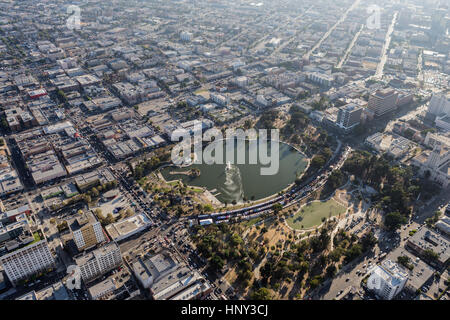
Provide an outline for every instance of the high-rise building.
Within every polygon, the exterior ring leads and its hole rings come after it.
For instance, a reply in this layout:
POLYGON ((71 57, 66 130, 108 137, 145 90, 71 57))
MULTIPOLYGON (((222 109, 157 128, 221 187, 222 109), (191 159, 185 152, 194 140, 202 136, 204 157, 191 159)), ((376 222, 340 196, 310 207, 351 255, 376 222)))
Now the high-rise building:
POLYGON ((0 242, 3 242, 5 251, 0 257, 0 263, 13 286, 20 280, 25 279, 31 276, 54 266, 55 261, 41 230, 37 230, 32 232, 26 220, 22 220, 12 224, 5 226, 0 229, 0 242))
POLYGON ((381 265, 378 265, 373 268, 367 282, 367 287, 371 290, 380 298, 384 300, 390 300, 396 296, 404 287, 407 281, 408 277, 408 273, 404 270, 396 263, 390 261, 392 260, 382 261, 381 265))
POLYGON ((433 94, 433 95, 429 103, 428 110, 428 112, 436 116, 445 115, 450 115, 450 101, 445 95, 441 94, 433 94))
POLYGON ((442 134, 432 133, 434 132, 428 132, 424 141, 424 144, 429 147, 432 148, 433 148, 438 145, 445 145, 450 146, 450 135, 446 136, 442 134))
POLYGON ((376 116, 381 116, 392 111, 396 110, 397 106, 397 100, 398 94, 394 90, 390 89, 384 89, 382 90, 378 90, 370 95, 368 103, 368 109, 374 112, 376 116))
POLYGON ((88 253, 82 255, 75 258, 75 262, 80 269, 82 279, 86 282, 86 283, 95 279, 109 271, 121 265, 122 263, 122 258, 119 246, 113 242, 110 243, 88 253))
POLYGON ((89 212, 86 212, 72 220, 69 226, 72 233, 73 239, 79 251, 83 250, 88 249, 106 240, 103 230, 99 221, 97 221, 93 214, 89 212))
POLYGON ((182 33, 181 31, 180 38, 183 42, 184 41, 188 42, 192 40, 192 38, 193 34, 189 32, 183 31, 182 33))
POLYGON ((361 107, 354 103, 350 103, 340 108, 338 112, 336 124, 341 128, 347 131, 350 130, 356 126, 360 123, 362 111, 362 107, 361 107))
POLYGON ((429 174, 429 178, 435 181, 440 184, 445 188, 450 185, 450 146, 443 144, 436 144, 432 151, 426 150, 412 159, 411 164, 418 167, 421 174, 429 174))

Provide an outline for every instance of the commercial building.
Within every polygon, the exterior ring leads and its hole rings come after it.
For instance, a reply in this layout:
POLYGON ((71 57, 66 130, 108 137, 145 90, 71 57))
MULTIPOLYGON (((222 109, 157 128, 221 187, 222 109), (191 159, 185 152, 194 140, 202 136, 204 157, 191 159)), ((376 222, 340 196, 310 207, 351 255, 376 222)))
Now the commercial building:
POLYGON ((450 236, 450 217, 445 216, 438 220, 435 225, 437 229, 444 233, 448 236, 450 236))
POLYGON ((370 95, 368 103, 368 109, 374 112, 376 116, 381 116, 392 111, 396 110, 397 106, 397 98, 398 94, 394 90, 388 89, 384 89, 382 90, 378 90, 370 95))
POLYGON ((71 231, 74 241, 79 251, 85 250, 93 247, 96 245, 105 241, 105 237, 100 223, 94 216, 91 212, 83 212, 83 214, 75 218, 69 223, 69 227, 71 231))
POLYGON ((342 129, 346 132, 350 131, 359 124, 361 120, 362 108, 356 104, 352 103, 351 103, 339 108, 336 124, 338 127, 342 129))
POLYGON ((2 141, 4 145, 0 145, 0 196, 2 196, 23 190, 23 186, 16 171, 12 166, 10 162, 10 153, 4 138, 0 137, 0 141, 2 141))
POLYGON ((27 111, 19 107, 14 107, 16 108, 11 108, 4 111, 5 115, 6 121, 8 125, 12 131, 17 131, 21 130, 25 128, 29 128, 37 124, 36 120, 35 119, 30 112, 27 111))
POLYGON ((115 159, 124 159, 142 150, 144 145, 136 138, 128 139, 123 141, 119 141, 115 139, 110 139, 102 141, 105 146, 111 154, 115 159))
POLYGON ((87 288, 91 299, 96 300, 128 300, 133 298, 140 294, 140 291, 127 269, 123 269, 123 270, 119 272, 114 274, 106 279, 87 288))
POLYGON ((213 127, 214 123, 211 120, 207 119, 202 119, 198 120, 194 120, 188 121, 180 124, 180 129, 182 130, 186 130, 191 135, 192 135, 200 131, 202 131, 213 127))
POLYGON ((92 300, 98 300, 113 294, 113 293, 117 288, 115 282, 111 279, 109 278, 89 288, 88 290, 92 300))
POLYGON ((27 165, 32 178, 36 184, 47 182, 70 174, 74 174, 101 165, 101 160, 91 146, 88 141, 80 136, 70 121, 64 121, 38 129, 26 131, 15 137, 16 142, 20 150, 23 160, 27 165))
POLYGON ((73 137, 73 141, 57 147, 56 148, 60 155, 61 154, 65 167, 67 171, 70 175, 82 172, 92 168, 100 165, 102 161, 97 154, 86 140, 79 138, 77 133, 74 133, 73 137))
POLYGON ((421 259, 409 251, 403 246, 399 246, 388 254, 385 260, 397 261, 403 268, 404 266, 404 271, 408 273, 408 280, 405 286, 404 290, 409 292, 414 293, 432 280, 436 271, 435 269, 430 266, 425 262, 421 259), (399 257, 402 257, 404 265, 399 262, 399 257))
POLYGON ((137 214, 118 222, 109 225, 105 227, 105 229, 112 239, 117 242, 125 239, 136 234, 145 230, 151 226, 151 222, 144 213, 140 214, 137 214))
POLYGON ((53 150, 49 150, 45 152, 31 157, 27 162, 29 171, 30 171, 35 184, 39 184, 59 178, 67 175, 66 171, 53 150))
POLYGON ((78 188, 83 192, 91 188, 101 184, 110 183, 116 180, 114 176, 109 169, 105 168, 92 171, 85 174, 79 175, 75 178, 75 183, 78 188))
POLYGON ((57 187, 52 187, 44 190, 41 192, 41 196, 43 200, 46 200, 60 195, 63 194, 63 191, 61 187, 59 186, 55 186, 57 187))
POLYGON ((196 300, 207 295, 208 294, 213 290, 210 284, 207 282, 198 281, 193 285, 187 289, 182 291, 179 293, 173 296, 168 300, 196 300))
POLYGON ((31 99, 36 99, 43 96, 47 95, 47 93, 45 89, 41 88, 40 89, 34 90, 29 91, 28 94, 31 99))
POLYGON ((375 266, 372 270, 367 282, 368 289, 373 291, 380 299, 385 300, 390 300, 396 296, 404 287, 408 279, 408 275, 406 271, 402 269, 399 265, 395 263, 390 260, 386 260, 379 265, 375 266))
POLYGON ((168 251, 164 250, 152 256, 146 256, 137 260, 132 266, 135 276, 145 289, 149 289, 154 300, 162 300, 181 299, 181 297, 192 298, 197 298, 204 294, 210 293, 211 289, 208 285, 201 285, 205 282, 198 272, 190 270, 184 263, 176 262, 168 251))
POLYGON ((437 269, 442 269, 449 265, 450 257, 450 240, 446 236, 439 234, 432 230, 426 227, 424 227, 419 230, 411 237, 408 240, 406 244, 406 248, 421 258, 429 264, 437 269))
POLYGON ((106 96, 108 97, 102 97, 93 99, 89 101, 83 102, 84 107, 89 111, 92 112, 105 112, 112 109, 120 107, 122 103, 120 99, 110 96, 106 96))
POLYGON ((58 282, 38 291, 32 291, 16 299, 17 300, 72 300, 66 288, 63 283, 60 281, 58 282))
POLYGON ((121 83, 117 83, 112 86, 115 91, 125 103, 130 104, 135 104, 142 101, 143 96, 144 98, 145 91, 141 88, 139 86, 135 86, 130 83, 126 82, 119 82, 121 83))
POLYGON ((390 134, 378 132, 366 138, 365 144, 377 151, 381 153, 386 153, 396 159, 402 157, 415 147, 416 145, 415 143, 403 137, 396 134, 390 134))
POLYGON ((84 282, 87 283, 95 279, 109 271, 121 265, 122 263, 122 259, 120 249, 115 243, 111 242, 99 248, 92 251, 79 256, 74 259, 81 272, 81 276, 84 282))
POLYGON ((93 75, 89 75, 89 74, 87 75, 82 75, 78 76, 75 78, 81 87, 85 87, 87 86, 99 84, 102 81, 93 75))
POLYGON ((28 204, 9 210, 4 210, 4 208, 0 207, 0 224, 5 225, 21 220, 24 215, 28 215, 32 212, 31 209, 28 204))

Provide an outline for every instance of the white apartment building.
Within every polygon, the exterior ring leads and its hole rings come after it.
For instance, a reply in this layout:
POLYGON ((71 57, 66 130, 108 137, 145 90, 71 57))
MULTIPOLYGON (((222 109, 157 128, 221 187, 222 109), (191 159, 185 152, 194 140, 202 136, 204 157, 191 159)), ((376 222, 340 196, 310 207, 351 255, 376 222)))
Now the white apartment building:
POLYGON ((308 79, 313 82, 319 84, 320 86, 324 86, 328 87, 332 86, 333 82, 333 77, 329 75, 316 72, 308 74, 308 79))
POLYGON ((236 85, 241 88, 245 88, 248 84, 248 78, 245 76, 239 76, 241 77, 237 77, 235 80, 236 85))
POLYGON ((93 251, 76 258, 74 259, 80 270, 83 281, 88 282, 117 267, 121 265, 122 259, 120 249, 116 243, 110 242, 110 243, 93 251))
POLYGON ((181 31, 180 37, 182 41, 186 41, 188 42, 192 40, 192 38, 193 34, 189 32, 183 31, 182 33, 181 31))
POLYGON ((43 270, 53 267, 55 262, 54 258, 50 251, 46 240, 44 239, 28 245, 19 249, 17 249, 0 257, 0 263, 3 267, 6 274, 11 282, 14 284, 19 280, 27 278, 43 270))
POLYGON ((258 94, 256 98, 256 102, 260 105, 264 107, 268 107, 271 103, 272 102, 267 99, 266 99, 264 95, 260 94, 258 94))
POLYGON ((445 95, 441 94, 433 94, 433 95, 429 103, 428 110, 428 112, 432 114, 437 116, 444 115, 450 115, 450 102, 445 95))
POLYGON ((367 282, 367 287, 375 293, 380 299, 385 300, 390 300, 396 296, 404 287, 407 281, 408 277, 408 273, 401 268, 395 263, 390 260, 387 260, 376 266, 372 269, 371 274, 367 282))
POLYGON ((228 105, 229 101, 229 100, 226 96, 218 94, 212 93, 210 95, 211 102, 212 101, 220 105, 224 106, 228 105))

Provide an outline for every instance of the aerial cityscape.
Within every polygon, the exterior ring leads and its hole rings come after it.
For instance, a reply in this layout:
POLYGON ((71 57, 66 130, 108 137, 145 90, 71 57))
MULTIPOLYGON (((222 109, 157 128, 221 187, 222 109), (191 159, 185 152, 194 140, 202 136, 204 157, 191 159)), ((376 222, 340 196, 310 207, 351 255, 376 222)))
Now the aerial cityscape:
MULTIPOLYGON (((437 0, 0 0, 0 300, 450 300, 450 0, 437 0)), ((188 309, 182 312, 199 315, 203 310, 188 309)), ((256 313, 269 312, 262 307, 256 313)))

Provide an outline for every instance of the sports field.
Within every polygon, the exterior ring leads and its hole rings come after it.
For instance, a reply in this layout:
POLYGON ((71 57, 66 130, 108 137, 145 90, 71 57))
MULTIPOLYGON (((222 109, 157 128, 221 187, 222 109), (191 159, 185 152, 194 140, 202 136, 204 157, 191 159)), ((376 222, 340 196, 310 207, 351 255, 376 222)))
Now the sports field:
POLYGON ((293 217, 290 217, 286 220, 288 225, 292 228, 298 230, 308 229, 312 228, 321 224, 323 218, 327 219, 330 217, 345 213, 347 208, 332 199, 325 202, 313 202, 303 206, 300 209, 293 217))

